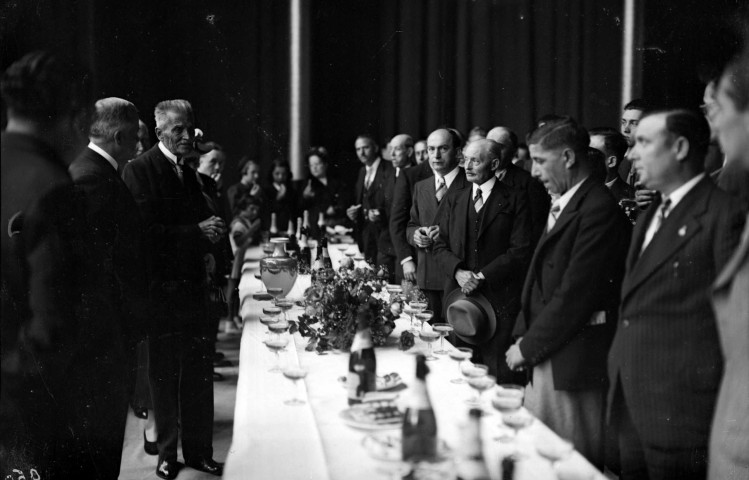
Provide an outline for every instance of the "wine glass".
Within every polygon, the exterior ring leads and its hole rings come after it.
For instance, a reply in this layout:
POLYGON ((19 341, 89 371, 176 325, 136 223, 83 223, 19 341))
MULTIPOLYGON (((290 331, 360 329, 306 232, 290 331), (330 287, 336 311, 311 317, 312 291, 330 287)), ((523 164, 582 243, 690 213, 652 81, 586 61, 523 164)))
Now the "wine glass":
POLYGON ((515 455, 520 456, 517 450, 517 441, 520 431, 533 423, 533 417, 528 412, 520 410, 513 413, 502 414, 502 422, 514 432, 514 439, 516 452, 515 455))
POLYGON ((284 320, 288 321, 287 311, 293 308, 294 304, 292 300, 284 298, 281 298, 276 300, 276 306, 282 310, 283 312, 284 320))
MULTIPOLYGON (((502 414, 514 414, 519 412, 523 404, 524 394, 525 390, 523 386, 515 384, 501 384, 497 386, 495 395, 492 399, 492 406, 502 414)), ((505 435, 504 435, 494 439, 502 441, 508 441, 512 439, 505 435)))
POLYGON ((277 301, 279 297, 283 294, 283 288, 272 287, 268 287, 270 288, 267 288, 267 292, 272 296, 274 300, 274 304, 277 304, 277 301))
MULTIPOLYGON (((488 375, 488 371, 489 369, 487 365, 480 364, 476 364, 469 362, 463 362, 461 365, 461 372, 470 387, 470 380, 486 376, 488 375)), ((475 406, 475 397, 467 400, 465 402, 475 406)))
POLYGON ((431 330, 426 331, 422 330, 419 333, 419 338, 427 344, 428 348, 428 353, 425 360, 436 360, 439 359, 432 354, 432 343, 436 341, 440 336, 439 332, 431 330))
POLYGON ((558 463, 570 457, 575 448, 572 443, 559 437, 556 441, 548 442, 545 441, 537 444, 536 449, 539 455, 550 461, 552 469, 556 472, 558 463))
POLYGON ((413 318, 420 313, 427 307, 427 303, 423 301, 416 300, 412 300, 409 304, 411 310, 412 310, 413 314, 411 318, 412 329, 410 330, 414 333, 417 333, 421 330, 417 327, 413 327, 413 318))
MULTIPOLYGON (((267 327, 271 324, 279 321, 276 317, 272 316, 264 315, 259 317, 260 322, 267 327)), ((267 332, 267 338, 270 339, 271 333, 270 329, 268 328, 266 334, 267 332)))
MULTIPOLYGON (((473 353, 472 349, 465 347, 460 347, 449 352, 450 358, 456 361, 458 366, 459 374, 462 374, 461 366, 462 362, 470 360, 472 357, 473 353)), ((461 376, 451 379, 451 383, 457 384, 461 384, 466 383, 465 379, 461 376)))
POLYGON ((303 379, 307 376, 308 370, 306 367, 298 366, 286 366, 282 371, 284 376, 293 382, 295 394, 294 397, 288 400, 284 401, 284 404, 294 406, 304 405, 306 402, 302 399, 297 397, 296 394, 298 392, 297 383, 298 380, 303 379))
POLYGON ((433 353, 442 355, 450 352, 444 349, 444 337, 453 331, 453 327, 448 323, 433 323, 432 326, 433 330, 438 332, 440 335, 440 348, 433 353))
POLYGON ((268 325, 269 330, 273 333, 276 334, 277 338, 281 338, 282 334, 289 330, 290 325, 288 321, 284 320, 280 320, 277 322, 275 322, 268 325))
POLYGON ((420 330, 423 331, 424 329, 424 323, 427 322, 432 319, 433 315, 433 311, 429 310, 423 310, 415 315, 416 319, 420 321, 421 322, 421 326, 420 330))
POLYGON ((279 337, 280 338, 265 340, 264 342, 267 348, 272 351, 275 355, 275 362, 274 366, 267 371, 274 373, 278 373, 282 371, 280 367, 280 351, 285 349, 289 342, 289 338, 279 337))
POLYGON ((481 394, 485 391, 491 388, 496 385, 496 377, 491 375, 481 375, 483 376, 472 377, 468 379, 468 383, 470 387, 474 389, 477 393, 475 397, 466 402, 477 407, 481 407, 481 394))

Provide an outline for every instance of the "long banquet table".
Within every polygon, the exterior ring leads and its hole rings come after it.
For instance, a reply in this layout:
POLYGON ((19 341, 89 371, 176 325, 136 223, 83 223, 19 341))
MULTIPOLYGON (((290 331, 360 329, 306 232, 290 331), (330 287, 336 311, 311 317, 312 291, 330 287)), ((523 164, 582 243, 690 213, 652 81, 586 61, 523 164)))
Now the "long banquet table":
MULTIPOLYGON (((262 253, 258 247, 247 251, 244 273, 240 285, 240 297, 245 299, 242 308, 243 326, 232 444, 225 464, 224 479, 289 479, 330 480, 388 478, 388 464, 369 455, 362 443, 369 432, 348 427, 339 415, 348 406, 345 387, 337 379, 347 373, 349 354, 344 352, 320 354, 306 351, 307 339, 295 333, 285 351, 281 353, 281 365, 304 365, 310 372, 296 387, 281 374, 267 372, 275 361, 274 354, 265 347, 266 328, 258 320, 264 306, 271 302, 252 300, 252 292, 262 287, 252 274, 257 271, 262 253), (301 406, 289 406, 282 403, 296 394, 307 402, 301 406)), ((556 472, 549 462, 538 455, 534 446, 541 443, 558 441, 557 435, 537 419, 520 433, 516 444, 492 440, 500 434, 500 414, 496 412, 482 417, 485 456, 492 478, 499 479, 501 458, 517 450, 522 454, 515 468, 515 479, 602 479, 606 478, 577 452, 556 465, 556 472)), ((465 424, 469 407, 464 400, 474 393, 466 384, 454 384, 448 381, 458 375, 457 364, 444 354, 438 360, 429 362, 428 389, 438 423, 438 435, 447 445, 457 461, 460 454, 461 427, 465 424)), ((387 346, 376 349, 378 374, 397 372, 407 386, 413 384, 415 373, 415 353, 426 347, 417 337, 415 346, 405 352, 397 349, 397 340, 410 321, 400 318, 387 346)), ((286 297, 299 298, 304 288, 302 279, 286 297)), ((330 254, 335 266, 343 254, 338 248, 330 248, 330 254)), ((408 397, 408 390, 401 390, 398 402, 408 397)), ((288 313, 295 318, 302 309, 296 308, 288 313)), ((486 391, 484 400, 487 406, 490 393, 486 391)))

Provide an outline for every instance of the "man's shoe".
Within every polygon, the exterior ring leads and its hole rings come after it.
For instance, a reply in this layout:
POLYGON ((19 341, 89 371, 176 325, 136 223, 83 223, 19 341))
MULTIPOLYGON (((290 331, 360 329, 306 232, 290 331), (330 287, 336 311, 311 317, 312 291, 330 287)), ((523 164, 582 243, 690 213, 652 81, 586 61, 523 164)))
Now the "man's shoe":
POLYGON ((157 476, 164 479, 171 480, 176 478, 178 474, 180 465, 175 461, 171 461, 165 460, 157 467, 156 472, 157 476))
POLYGON ((223 464, 217 462, 212 459, 201 458, 191 462, 186 462, 186 465, 194 469, 214 475, 221 476, 223 472, 223 464))
POLYGON ((144 442, 144 448, 145 452, 149 455, 158 455, 158 451, 157 442, 153 441, 155 442, 148 441, 146 435, 145 430, 143 434, 144 442))

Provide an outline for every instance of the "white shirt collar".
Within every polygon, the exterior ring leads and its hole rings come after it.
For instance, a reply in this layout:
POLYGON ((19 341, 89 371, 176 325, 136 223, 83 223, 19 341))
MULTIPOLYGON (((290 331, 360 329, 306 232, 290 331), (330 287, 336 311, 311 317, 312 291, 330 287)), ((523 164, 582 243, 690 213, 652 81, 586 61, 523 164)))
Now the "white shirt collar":
POLYGON ((581 180, 571 188, 562 195, 554 203, 560 207, 559 211, 558 217, 561 213, 582 184, 588 177, 587 176, 581 180))
POLYGON ((161 151, 172 163, 176 165, 177 163, 177 156, 170 152, 164 144, 160 141, 158 144, 158 146, 161 151))
POLYGON ((114 158, 108 153, 104 150, 92 142, 88 143, 88 148, 89 148, 103 157, 109 162, 116 171, 118 170, 118 164, 114 158))
POLYGON ((442 177, 438 174, 435 173, 434 177, 435 185, 435 189, 439 188, 439 178, 444 178, 446 188, 449 189, 452 183, 458 175, 459 169, 460 167, 456 166, 454 169, 442 177))
POLYGON ((365 165, 366 171, 369 176, 370 172, 376 171, 379 166, 381 158, 379 157, 371 164, 373 165, 369 166, 365 165))
POLYGON ((479 186, 474 183, 472 191, 472 198, 474 198, 478 189, 480 188, 482 192, 482 198, 485 203, 497 180, 496 176, 492 175, 491 178, 479 186))
POLYGON ((698 182, 705 176, 704 172, 697 175, 685 183, 675 190, 667 197, 662 197, 662 201, 665 202, 666 198, 669 198, 671 202, 669 209, 671 212, 675 207, 687 194, 691 189, 695 187, 698 182))
POLYGON ((608 182, 605 182, 605 185, 609 188, 611 188, 615 182, 616 182, 617 178, 614 178, 614 179, 608 182))

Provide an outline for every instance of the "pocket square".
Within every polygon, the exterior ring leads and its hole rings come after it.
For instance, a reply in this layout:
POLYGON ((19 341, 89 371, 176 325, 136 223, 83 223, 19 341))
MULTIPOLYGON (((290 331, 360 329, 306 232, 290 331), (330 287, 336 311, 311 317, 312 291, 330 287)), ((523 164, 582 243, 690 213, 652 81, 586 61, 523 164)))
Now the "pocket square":
POLYGON ((590 326, 601 325, 606 323, 606 312, 604 311, 597 311, 592 315, 590 321, 585 325, 590 326))

